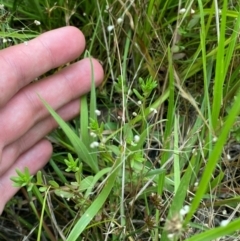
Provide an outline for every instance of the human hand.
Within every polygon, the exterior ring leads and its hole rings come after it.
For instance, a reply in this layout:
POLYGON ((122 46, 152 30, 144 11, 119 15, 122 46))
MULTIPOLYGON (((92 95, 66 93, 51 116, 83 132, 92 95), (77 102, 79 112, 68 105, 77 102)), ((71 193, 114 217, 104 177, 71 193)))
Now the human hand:
MULTIPOLYGON (((1 131, 0 140, 0 214, 8 200, 16 193, 18 189, 12 186, 11 177, 16 175, 16 168, 23 171, 26 166, 30 171, 33 174, 43 167, 50 158, 52 151, 52 144, 43 137, 57 127, 57 125, 44 106, 38 96, 38 94, 50 104, 64 120, 69 120, 76 116, 79 111, 79 97, 90 90, 91 82, 91 64, 89 59, 82 60, 67 67, 53 75, 34 83, 29 83, 47 71, 73 60, 79 56, 83 51, 85 44, 84 36, 77 28, 71 27, 65 27, 45 33, 33 40, 29 41, 27 45, 23 44, 17 45, 0 51, 0 68, 1 72, 0 85, 0 127, 1 131)), ((103 71, 101 66, 96 60, 92 59, 94 74, 96 85, 100 83, 103 78, 103 71)))

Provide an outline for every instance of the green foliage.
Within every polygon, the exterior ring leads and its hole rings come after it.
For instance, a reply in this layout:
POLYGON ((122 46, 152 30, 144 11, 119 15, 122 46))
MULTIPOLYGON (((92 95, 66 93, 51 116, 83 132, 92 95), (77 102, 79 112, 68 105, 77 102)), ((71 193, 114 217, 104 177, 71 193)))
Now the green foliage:
POLYGON ((138 80, 141 91, 141 94, 139 93, 137 89, 133 89, 134 94, 135 94, 140 101, 144 101, 145 102, 149 96, 150 96, 152 92, 157 86, 157 83, 151 76, 149 77, 145 80, 140 77, 139 80, 138 80))
MULTIPOLYGON (((42 100, 49 112, 61 127, 49 136, 54 144, 54 154, 45 170, 37 173, 36 180, 30 175, 27 167, 23 172, 17 171, 18 177, 11 178, 17 187, 26 186, 29 192, 30 205, 34 216, 38 219, 40 206, 43 223, 41 233, 44 240, 56 240, 47 225, 52 225, 53 213, 57 217, 56 222, 64 230, 56 230, 63 240, 160 240, 212 240, 225 236, 225 240, 233 240, 239 236, 239 219, 232 221, 225 227, 219 227, 221 221, 228 220, 231 214, 224 215, 221 211, 227 206, 233 210, 238 208, 239 196, 236 188, 237 176, 231 167, 238 167, 226 158, 232 143, 238 143, 240 139, 238 122, 239 108, 239 45, 238 37, 240 22, 239 5, 237 1, 205 1, 150 0, 143 3, 139 1, 95 1, 90 4, 87 0, 79 1, 13 1, 2 1, 6 7, 0 14, 4 15, 6 11, 12 12, 6 20, 1 22, 1 38, 11 38, 14 43, 23 42, 43 32, 66 25, 78 26, 86 36, 87 48, 84 57, 94 56, 102 61, 105 72, 105 80, 98 90, 95 90, 93 70, 91 93, 81 98, 81 115, 69 123, 65 123, 44 100, 42 100), (34 20, 40 21, 42 25, 36 26, 34 20), (46 204, 46 195, 51 197, 46 204), (114 26, 109 32, 108 25, 114 26), (206 222, 213 225, 206 227, 206 222), (229 197, 223 198, 227 192, 229 197)), ((27 217, 21 223, 30 232, 33 228, 27 217)), ((11 45, 5 42, 1 48, 11 45)))
POLYGON ((153 79, 151 76, 145 80, 140 77, 139 79, 139 83, 142 90, 143 94, 145 98, 148 98, 153 90, 157 87, 157 82, 153 80, 153 79))
POLYGON ((69 152, 68 154, 68 159, 65 159, 64 161, 67 167, 68 168, 64 170, 67 172, 75 172, 79 171, 78 163, 79 161, 78 157, 75 161, 73 158, 71 154, 69 152))
POLYGON ((34 176, 30 175, 29 169, 26 167, 25 167, 23 172, 19 171, 21 170, 16 169, 16 172, 18 176, 14 177, 11 177, 11 179, 13 182, 15 187, 22 187, 27 186, 29 192, 30 190, 31 192, 33 185, 31 183, 33 177, 34 176))

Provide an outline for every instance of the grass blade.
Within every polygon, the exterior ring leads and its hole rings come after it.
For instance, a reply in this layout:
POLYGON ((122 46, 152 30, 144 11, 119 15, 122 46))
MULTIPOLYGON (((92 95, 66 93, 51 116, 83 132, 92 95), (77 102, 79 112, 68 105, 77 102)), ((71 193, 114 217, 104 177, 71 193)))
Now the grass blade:
POLYGON ((82 216, 75 225, 71 231, 67 239, 67 241, 74 241, 78 238, 101 208, 105 202, 109 195, 114 185, 116 177, 117 177, 118 173, 120 160, 118 160, 113 167, 113 171, 112 172, 109 176, 103 189, 99 195, 91 205, 82 216))
POLYGON ((206 231, 203 233, 195 235, 190 238, 185 240, 186 241, 211 241, 217 239, 217 238, 225 236, 230 234, 234 232, 239 230, 240 224, 240 219, 238 219, 233 221, 226 226, 224 227, 220 227, 216 228, 206 231))
POLYGON ((239 113, 240 109, 239 101, 240 103, 240 93, 239 93, 229 114, 223 126, 221 133, 215 146, 210 156, 206 165, 205 170, 202 176, 202 178, 199 184, 198 189, 193 200, 190 211, 187 215, 186 220, 185 218, 185 223, 189 222, 193 214, 197 209, 208 187, 212 174, 213 173, 218 162, 220 156, 222 152, 223 147, 227 139, 229 132, 233 125, 236 117, 239 113))
POLYGON ((52 108, 43 98, 39 97, 49 112, 53 117, 62 129, 71 142, 75 150, 78 155, 79 159, 80 160, 84 161, 87 165, 91 167, 91 168, 96 174, 98 171, 98 166, 97 164, 89 153, 89 152, 86 146, 81 141, 79 138, 64 121, 52 108))

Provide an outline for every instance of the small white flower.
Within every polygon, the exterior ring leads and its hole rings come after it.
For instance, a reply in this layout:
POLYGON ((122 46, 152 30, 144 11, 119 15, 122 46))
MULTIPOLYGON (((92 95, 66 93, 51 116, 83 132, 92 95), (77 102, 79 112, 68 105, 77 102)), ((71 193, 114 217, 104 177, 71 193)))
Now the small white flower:
POLYGON ((115 223, 113 222, 110 223, 111 228, 115 227, 115 223))
POLYGON ((227 210, 225 208, 222 212, 223 215, 226 215, 227 214, 227 210))
POLYGON ((184 216, 189 212, 190 208, 188 205, 185 205, 180 211, 180 215, 183 216, 184 216))
POLYGON ((94 148, 99 146, 99 143, 95 141, 90 144, 90 148, 94 148))
POLYGON ((135 143, 139 142, 140 138, 138 135, 135 135, 134 137, 134 141, 135 143))
POLYGON ((132 113, 133 116, 137 116, 137 113, 135 112, 132 113))
POLYGON ((168 234, 167 236, 171 241, 174 237, 174 234, 168 234))
POLYGON ((3 38, 2 42, 5 43, 7 42, 7 39, 5 38, 3 38))
POLYGON ((213 140, 213 142, 216 142, 217 141, 217 137, 214 137, 213 140))
POLYGON ((3 10, 4 10, 4 4, 0 4, 0 9, 3 10))
POLYGON ((97 136, 94 132, 90 132, 90 136, 91 136, 95 138, 97 136))
POLYGON ((28 45, 28 41, 24 41, 24 45, 28 46, 26 45, 28 45))
POLYGON ((41 22, 37 20, 34 20, 34 24, 37 26, 41 25, 41 22))
POLYGON ((102 115, 101 114, 101 111, 99 110, 95 110, 95 114, 98 116, 102 115))
POLYGON ((197 182, 195 182, 194 185, 196 187, 200 184, 197 182))
POLYGON ((157 110, 156 109, 151 107, 150 110, 150 112, 154 112, 152 113, 157 114, 157 110))
POLYGON ((117 23, 119 24, 123 22, 123 18, 121 17, 117 19, 117 23))
POLYGON ((179 10, 179 14, 183 14, 187 11, 185 10, 187 9, 183 8, 179 10))
POLYGON ((142 103, 140 100, 136 103, 139 105, 143 104, 142 103))
POLYGON ((84 12, 83 15, 84 16, 88 15, 84 12))
POLYGON ((134 42, 136 43, 134 43, 135 47, 139 49, 139 47, 138 43, 134 42))
POLYGON ((228 220, 222 220, 220 224, 221 227, 223 227, 227 226, 230 221, 228 220))
POLYGON ((193 10, 192 8, 190 12, 192 13, 190 14, 192 14, 196 13, 195 12, 194 8, 193 10))
POLYGON ((101 141, 102 143, 103 146, 107 141, 107 138, 105 137, 103 137, 101 141))
POLYGON ((227 155, 227 159, 230 160, 231 160, 231 157, 228 153, 227 155))
POLYGON ((183 216, 185 216, 185 212, 182 208, 180 211, 180 215, 183 216))
POLYGON ((107 28, 107 31, 110 32, 114 29, 114 26, 113 25, 109 25, 107 28))

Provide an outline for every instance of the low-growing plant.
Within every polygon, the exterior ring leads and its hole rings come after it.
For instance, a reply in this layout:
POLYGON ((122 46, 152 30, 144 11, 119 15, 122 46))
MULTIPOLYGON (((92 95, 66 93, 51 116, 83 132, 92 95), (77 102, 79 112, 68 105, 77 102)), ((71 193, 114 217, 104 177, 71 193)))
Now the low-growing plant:
MULTIPOLYGON (((24 226, 33 240, 40 240, 41 235, 45 240, 170 240, 238 240, 240 221, 238 217, 239 188, 238 181, 239 137, 238 116, 240 111, 239 72, 239 45, 240 11, 238 2, 225 0, 219 1, 169 1, 154 0, 144 1, 95 1, 91 4, 87 1, 44 1, 2 1, 5 7, 1 9, 2 21, 7 11, 12 13, 1 22, 1 39, 12 39, 14 43, 23 42, 44 31, 65 25, 74 25, 83 30, 87 40, 87 48, 84 57, 94 56, 100 59, 105 69, 105 80, 97 91, 94 85, 94 73, 92 72, 91 94, 81 97, 81 115, 69 123, 65 123, 44 99, 40 98, 60 127, 48 136, 54 146, 54 152, 48 165, 33 178, 27 168, 22 172, 17 169, 17 176, 12 178, 15 185, 19 187, 27 186, 27 195, 24 190, 25 199, 20 195, 11 200, 5 210, 6 217, 14 217, 14 207, 18 206, 23 207, 29 205, 31 212, 28 217, 21 208, 15 217, 20 226, 24 226), (41 25, 32 24, 34 20, 41 21, 41 25), (29 26, 23 30, 18 30, 23 26, 29 26)), ((2 48, 10 45, 2 42, 2 48)))

